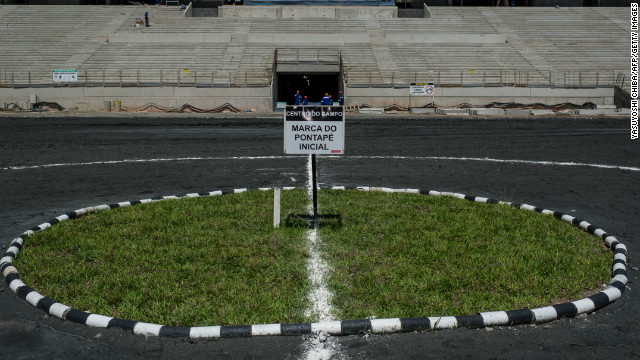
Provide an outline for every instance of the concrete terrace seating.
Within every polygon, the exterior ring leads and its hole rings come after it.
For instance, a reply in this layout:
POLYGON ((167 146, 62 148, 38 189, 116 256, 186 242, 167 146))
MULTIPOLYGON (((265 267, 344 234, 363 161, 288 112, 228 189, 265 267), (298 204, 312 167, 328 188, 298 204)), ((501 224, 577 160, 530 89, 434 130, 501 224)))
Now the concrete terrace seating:
MULTIPOLYGON (((520 48, 525 44, 529 52, 538 53, 544 63, 532 62, 532 65, 541 70, 554 70, 558 71, 586 69, 609 69, 624 70, 627 66, 627 62, 623 55, 627 47, 627 40, 624 35, 625 29, 618 24, 599 14, 603 8, 562 8, 558 9, 526 8, 519 8, 515 10, 502 8, 494 10, 501 20, 512 31, 514 48, 520 48)), ((611 14, 616 13, 618 17, 623 17, 623 8, 616 9, 610 8, 605 11, 611 14)))
POLYGON ((365 31, 365 23, 363 20, 353 19, 342 20, 330 18, 306 19, 293 18, 291 19, 280 19, 276 20, 255 19, 252 23, 251 31, 256 32, 272 32, 281 33, 304 34, 333 34, 356 33, 365 31))
POLYGON ((21 82, 51 82, 51 69, 79 69, 80 83, 85 72, 94 83, 219 86, 267 86, 272 76, 275 50, 285 48, 325 48, 337 50, 341 53, 343 77, 348 86, 406 86, 413 82, 435 82, 444 86, 512 85, 523 86, 590 86, 611 85, 616 73, 628 74, 628 8, 432 7, 432 18, 417 19, 255 18, 225 18, 185 17, 176 7, 136 6, 0 6, 0 85, 9 83, 7 74, 21 82), (149 13, 150 27, 135 27, 136 19, 144 19, 145 12, 149 13))
POLYGON ((224 53, 227 47, 225 43, 141 43, 117 44, 109 43, 102 46, 98 49, 84 62, 83 67, 90 68, 154 68, 158 69, 165 68, 187 68, 202 67, 206 64, 210 67, 215 67, 224 61, 224 53))
POLYGON ((402 83, 428 78, 432 81, 455 84, 488 83, 487 76, 504 83, 524 83, 532 85, 566 85, 565 76, 558 77, 558 73, 575 72, 574 77, 580 76, 582 84, 603 84, 605 79, 611 79, 614 72, 625 72, 628 61, 624 55, 626 50, 625 24, 621 22, 610 22, 609 18, 623 17, 623 9, 605 8, 567 8, 563 9, 537 8, 466 8, 434 7, 430 19, 399 19, 379 20, 388 40, 389 46, 399 69, 393 76, 396 83, 400 77, 402 83), (404 43, 394 34, 403 32, 403 22, 410 29, 420 29, 422 34, 413 33, 410 44, 404 43))
POLYGON ((341 52, 343 64, 343 70, 345 74, 346 81, 349 86, 358 86, 367 85, 371 83, 375 83, 380 84, 384 83, 382 76, 376 62, 372 47, 370 43, 364 44, 351 44, 342 48, 341 52))
POLYGON ((67 69, 80 67, 87 56, 102 44, 108 34, 115 30, 127 15, 127 11, 116 7, 64 6, 39 7, 33 6, 0 6, 0 25, 2 29, 0 39, 0 77, 6 76, 7 71, 17 72, 16 77, 24 79, 28 76, 26 70, 34 72, 31 81, 36 82, 43 77, 45 82, 51 82, 51 69, 67 69))
POLYGON ((411 29, 411 33, 416 32, 430 34, 450 34, 454 33, 463 34, 494 34, 495 30, 492 25, 473 8, 469 12, 467 8, 434 8, 437 9, 432 17, 427 19, 418 19, 414 18, 404 19, 379 19, 381 28, 387 33, 407 33, 407 29, 411 29))

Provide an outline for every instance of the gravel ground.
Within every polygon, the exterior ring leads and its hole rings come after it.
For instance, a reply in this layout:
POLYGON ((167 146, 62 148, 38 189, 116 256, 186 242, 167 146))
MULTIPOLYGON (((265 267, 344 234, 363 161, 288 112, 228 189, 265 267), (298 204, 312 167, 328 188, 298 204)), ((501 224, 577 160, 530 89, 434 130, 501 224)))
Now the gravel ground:
MULTIPOLYGON (((448 357, 545 359, 590 358, 640 358, 640 338, 637 331, 640 307, 634 284, 639 274, 634 259, 639 254, 640 216, 639 188, 640 180, 640 142, 630 140, 628 118, 582 118, 568 117, 513 119, 504 117, 488 118, 421 117, 396 115, 380 117, 353 116, 347 118, 345 156, 335 157, 318 156, 319 185, 359 185, 451 191, 524 203, 572 214, 588 221, 617 236, 629 248, 629 284, 622 298, 593 314, 546 324, 482 329, 456 329, 417 333, 334 337, 324 344, 332 348, 334 359, 363 359, 448 357), (525 160, 529 162, 500 162, 496 160, 525 160)), ((6 248, 12 238, 23 231, 68 211, 91 205, 224 188, 290 186, 305 186, 307 156, 283 156, 283 132, 280 114, 199 115, 42 115, 4 115, 0 115, 0 244, 6 248)), ((5 359, 74 358, 108 359, 121 358, 177 358, 296 359, 304 357, 310 340, 304 337, 265 337, 191 341, 182 339, 147 338, 116 329, 96 329, 52 318, 15 296, 4 282, 0 285, 0 355, 5 359)))

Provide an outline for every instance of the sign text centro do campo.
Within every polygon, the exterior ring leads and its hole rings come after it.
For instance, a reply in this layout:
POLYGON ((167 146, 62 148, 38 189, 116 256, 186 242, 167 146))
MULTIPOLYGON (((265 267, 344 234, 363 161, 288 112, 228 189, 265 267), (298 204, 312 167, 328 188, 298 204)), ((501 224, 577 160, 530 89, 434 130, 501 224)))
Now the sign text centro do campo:
POLYGON ((284 111, 285 115, 284 120, 284 150, 286 154, 344 154, 344 125, 345 123, 344 110, 342 106, 286 106, 284 111))

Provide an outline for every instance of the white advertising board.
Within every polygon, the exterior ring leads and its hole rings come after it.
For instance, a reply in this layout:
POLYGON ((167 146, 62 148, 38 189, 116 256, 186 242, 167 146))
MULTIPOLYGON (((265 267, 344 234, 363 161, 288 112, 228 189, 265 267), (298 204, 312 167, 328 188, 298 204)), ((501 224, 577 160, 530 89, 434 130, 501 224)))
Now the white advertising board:
POLYGON ((344 126, 345 122, 344 108, 341 106, 286 106, 284 113, 284 153, 289 154, 344 154, 344 126))
POLYGON ((77 82, 78 77, 77 70, 78 69, 53 69, 52 72, 53 81, 54 83, 58 83, 77 82))
POLYGON ((434 95, 434 91, 435 91, 434 85, 411 85, 410 88, 410 95, 434 95))

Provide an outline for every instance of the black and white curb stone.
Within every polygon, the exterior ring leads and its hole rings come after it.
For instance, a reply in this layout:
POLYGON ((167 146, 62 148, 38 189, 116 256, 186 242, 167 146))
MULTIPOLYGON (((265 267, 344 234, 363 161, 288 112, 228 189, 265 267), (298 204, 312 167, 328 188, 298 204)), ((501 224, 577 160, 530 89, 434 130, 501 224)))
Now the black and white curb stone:
MULTIPOLYGON (((22 282, 18 272, 13 263, 23 245, 24 239, 36 232, 42 231, 60 222, 98 211, 130 206, 169 199, 178 199, 186 197, 213 196, 244 192, 251 189, 222 190, 200 193, 192 193, 179 196, 169 196, 84 208, 57 217, 25 232, 13 240, 9 248, 0 260, 0 268, 7 284, 14 293, 32 305, 60 319, 95 327, 105 328, 116 327, 131 331, 136 334, 175 337, 204 338, 220 338, 244 336, 283 335, 295 335, 325 333, 335 335, 344 335, 366 333, 386 333, 453 328, 459 327, 476 328, 544 323, 565 317, 572 317, 597 310, 621 297, 627 282, 626 256, 627 252, 626 246, 613 236, 584 220, 555 211, 539 208, 532 205, 503 202, 488 198, 471 196, 463 194, 415 189, 398 189, 371 187, 332 187, 337 190, 354 189, 366 191, 376 191, 420 194, 434 196, 447 196, 481 203, 498 204, 506 204, 520 209, 538 212, 556 217, 602 239, 614 254, 611 280, 605 289, 594 295, 575 301, 533 309, 485 312, 474 315, 407 318, 372 319, 332 321, 314 323, 187 327, 174 327, 115 318, 89 313, 74 309, 42 295, 22 282)), ((272 190, 269 188, 260 188, 259 190, 272 190)))

